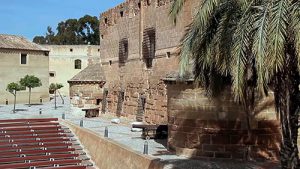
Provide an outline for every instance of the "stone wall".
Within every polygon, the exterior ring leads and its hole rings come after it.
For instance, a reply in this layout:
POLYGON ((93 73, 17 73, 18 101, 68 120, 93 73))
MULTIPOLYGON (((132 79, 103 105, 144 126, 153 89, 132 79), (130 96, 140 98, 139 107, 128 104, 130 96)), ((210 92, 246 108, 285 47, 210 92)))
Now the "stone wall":
POLYGON ((50 50, 49 55, 49 73, 51 73, 55 76, 49 76, 49 83, 60 83, 64 85, 64 87, 60 89, 60 91, 63 95, 68 96, 69 96, 69 84, 66 82, 69 80, 78 73, 88 66, 89 63, 99 63, 100 61, 100 55, 99 46, 93 45, 43 45, 44 47, 49 49, 50 50), (81 69, 75 69, 75 60, 78 60, 77 59, 81 60, 81 69))
MULTIPOLYGON (((6 99, 8 100, 9 104, 13 104, 14 96, 6 90, 7 84, 13 82, 17 82, 26 75, 33 75, 41 79, 42 85, 41 87, 33 88, 31 98, 31 103, 40 103, 40 97, 44 102, 49 100, 49 76, 48 78, 49 72, 49 58, 45 52, 41 51, 14 50, 10 50, 0 49, 0 56, 1 60, 0 65, 0 104, 5 104, 6 99), (27 54, 27 64, 21 64, 21 53, 27 54)), ((17 103, 28 103, 28 89, 26 90, 17 92, 17 103)))
POLYGON ((108 90, 108 107, 107 112, 116 114, 119 110, 121 115, 135 118, 138 111, 139 102, 143 96, 146 100, 144 107, 142 119, 149 123, 167 123, 167 101, 165 85, 161 79, 169 72, 178 69, 178 61, 176 50, 184 33, 185 28, 191 21, 193 11, 190 9, 199 2, 196 0, 191 0, 187 2, 182 13, 179 17, 178 24, 174 25, 168 16, 171 4, 170 1, 159 2, 154 0, 144 1, 127 0, 127 1, 101 14, 100 19, 100 28, 101 32, 100 39, 100 49, 102 65, 106 75, 106 84, 105 86, 108 90), (155 30, 155 55, 151 68, 147 67, 143 58, 143 43, 145 39, 144 31, 150 28, 155 30), (124 66, 119 63, 119 42, 124 39, 128 39, 128 58, 124 66), (125 91, 125 99, 120 99, 120 91, 125 91))
POLYGON ((245 114, 241 106, 237 105, 230 94, 230 89, 226 90, 219 98, 209 98, 205 96, 205 92, 202 88, 197 88, 192 84, 188 84, 180 82, 172 82, 167 84, 168 106, 168 116, 169 132, 168 145, 169 149, 175 150, 178 154, 190 156, 217 158, 234 158, 241 159, 252 158, 277 159, 281 139, 279 125, 274 108, 274 101, 272 95, 260 101, 256 106, 253 117, 251 115, 251 124, 252 134, 249 138, 247 134, 246 119, 245 114))
POLYGON ((70 82, 70 93, 71 103, 76 106, 81 107, 86 107, 93 106, 97 105, 97 99, 99 107, 102 104, 100 104, 102 99, 103 91, 102 85, 101 85, 94 83, 76 83, 72 82, 71 84, 70 82))

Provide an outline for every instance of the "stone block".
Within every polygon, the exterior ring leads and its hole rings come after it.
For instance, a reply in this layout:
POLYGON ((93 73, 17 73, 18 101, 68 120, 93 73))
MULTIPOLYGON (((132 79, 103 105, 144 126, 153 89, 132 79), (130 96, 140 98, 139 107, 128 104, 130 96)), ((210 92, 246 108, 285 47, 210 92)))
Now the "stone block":
POLYGON ((230 144, 230 137, 229 135, 217 134, 218 135, 213 135, 211 136, 212 144, 221 144, 223 145, 230 144))
POLYGON ((197 156, 200 157, 206 157, 213 158, 214 156, 214 152, 201 151, 197 151, 197 156))
POLYGON ((231 153, 227 152, 215 152, 215 158, 221 158, 228 159, 232 157, 231 155, 233 155, 231 153))
POLYGON ((202 145, 203 151, 219 152, 224 152, 225 150, 225 146, 223 145, 216 145, 208 144, 204 144, 202 145))

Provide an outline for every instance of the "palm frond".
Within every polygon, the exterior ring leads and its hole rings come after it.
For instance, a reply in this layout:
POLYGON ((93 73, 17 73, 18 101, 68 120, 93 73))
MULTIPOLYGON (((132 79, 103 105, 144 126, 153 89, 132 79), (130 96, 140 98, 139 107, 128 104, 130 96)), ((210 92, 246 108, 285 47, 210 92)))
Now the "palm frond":
POLYGON ((273 3, 271 11, 270 31, 269 38, 270 36, 268 48, 269 50, 269 54, 267 58, 266 58, 269 62, 270 67, 269 68, 270 70, 274 70, 276 72, 280 71, 282 68, 284 64, 285 57, 284 46, 286 40, 287 32, 288 6, 288 2, 285 0, 277 0, 273 2, 273 3))
POLYGON ((289 11, 291 11, 291 24, 290 28, 291 28, 295 37, 295 43, 296 51, 298 62, 298 71, 300 71, 300 30, 300 1, 296 1, 295 3, 291 5, 289 11))
POLYGON ((249 12, 248 14, 244 15, 239 22, 233 38, 233 43, 234 41, 233 47, 232 54, 231 73, 233 82, 232 83, 232 88, 234 96, 236 101, 240 101, 245 104, 245 93, 244 93, 246 85, 246 68, 248 60, 249 53, 251 46, 250 38, 252 29, 252 24, 251 24, 253 20, 252 16, 249 12))
POLYGON ((236 26, 236 21, 240 17, 241 11, 237 5, 235 0, 228 0, 221 4, 220 10, 223 11, 221 15, 222 17, 220 20, 215 36, 215 40, 213 41, 217 44, 215 44, 215 57, 214 59, 216 63, 216 68, 218 72, 225 76, 229 75, 230 69, 231 56, 231 52, 233 41, 233 35, 237 25, 236 26))
POLYGON ((263 95, 269 79, 267 70, 266 69, 265 64, 267 64, 266 59, 268 47, 267 45, 268 35, 268 29, 270 10, 268 5, 262 7, 263 10, 261 10, 257 13, 255 17, 254 28, 255 31, 254 36, 254 41, 252 51, 253 49, 253 53, 255 56, 256 68, 258 77, 257 78, 257 86, 259 93, 263 95))
POLYGON ((178 15, 182 9, 184 5, 185 1, 186 0, 174 0, 173 5, 172 3, 171 9, 169 13, 169 15, 174 24, 176 24, 178 15))

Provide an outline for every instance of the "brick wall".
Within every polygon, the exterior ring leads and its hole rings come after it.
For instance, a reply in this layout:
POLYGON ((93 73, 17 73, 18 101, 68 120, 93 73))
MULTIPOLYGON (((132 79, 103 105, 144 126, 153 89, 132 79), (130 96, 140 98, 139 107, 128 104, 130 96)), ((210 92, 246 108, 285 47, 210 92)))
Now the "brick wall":
POLYGON ((235 158, 239 159, 252 158, 277 159, 280 142, 280 133, 279 126, 273 104, 274 102, 271 96, 260 101, 257 105, 251 120, 251 124, 252 132, 251 137, 248 137, 245 114, 242 108, 233 101, 230 95, 230 89, 226 90, 219 98, 209 98, 205 96, 205 91, 200 88, 196 88, 193 84, 189 84, 177 82, 168 83, 167 91, 168 99, 168 118, 169 130, 168 147, 173 150, 182 155, 191 156, 217 158, 235 158))
POLYGON ((105 86, 108 90, 108 112, 115 114, 118 106, 118 95, 121 90, 125 91, 125 97, 122 103, 122 108, 121 115, 135 118, 138 110, 138 103, 141 96, 146 98, 145 110, 143 120, 149 123, 167 123, 167 105, 166 88, 162 80, 168 72, 178 69, 178 59, 176 56, 176 50, 184 33, 185 28, 191 21, 193 12, 191 7, 200 2, 196 0, 191 0, 187 2, 181 15, 179 15, 178 24, 174 25, 168 16, 170 8, 171 1, 167 0, 161 2, 150 0, 149 4, 144 0, 140 2, 133 0, 127 0, 127 1, 101 14, 100 19, 100 28, 101 32, 100 39, 100 52, 102 64, 106 75, 106 84, 105 86), (155 55, 152 68, 147 68, 143 59, 143 51, 144 31, 149 28, 155 29, 155 55), (119 66, 119 43, 124 38, 128 40, 128 58, 123 66, 119 66))

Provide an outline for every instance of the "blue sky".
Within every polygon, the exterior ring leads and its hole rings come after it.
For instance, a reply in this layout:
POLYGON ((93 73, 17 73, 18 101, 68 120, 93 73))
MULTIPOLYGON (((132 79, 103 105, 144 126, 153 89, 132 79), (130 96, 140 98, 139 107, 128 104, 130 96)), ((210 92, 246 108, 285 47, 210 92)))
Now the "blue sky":
POLYGON ((121 3, 126 0, 1 0, 0 11, 0 34, 10 34, 21 35, 31 40, 37 35, 45 35, 47 26, 51 26, 55 30, 57 24, 61 21, 71 18, 79 18, 87 14, 99 17, 100 13, 121 3))

